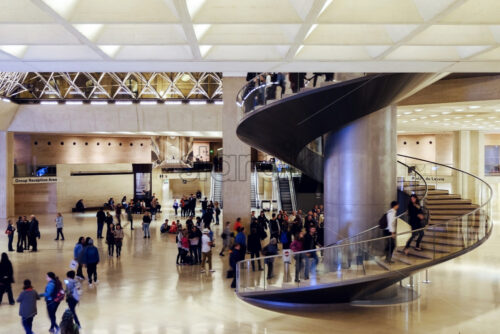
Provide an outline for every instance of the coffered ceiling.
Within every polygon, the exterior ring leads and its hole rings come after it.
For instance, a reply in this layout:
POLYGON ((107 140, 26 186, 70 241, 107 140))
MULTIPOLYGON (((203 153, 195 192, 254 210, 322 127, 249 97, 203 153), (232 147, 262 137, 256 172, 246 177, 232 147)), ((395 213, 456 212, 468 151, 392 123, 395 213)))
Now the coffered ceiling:
POLYGON ((224 0, 1 0, 0 5, 0 71, 217 71, 222 72, 277 71, 388 72, 396 71, 463 72, 500 71, 500 0, 258 0, 246 1, 224 0))

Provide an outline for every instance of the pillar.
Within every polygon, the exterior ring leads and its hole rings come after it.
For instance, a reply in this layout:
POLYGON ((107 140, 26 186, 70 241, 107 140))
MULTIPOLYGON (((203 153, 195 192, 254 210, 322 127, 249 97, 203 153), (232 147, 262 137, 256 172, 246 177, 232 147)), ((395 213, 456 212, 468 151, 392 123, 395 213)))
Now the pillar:
POLYGON ((14 174, 13 155, 13 133, 5 131, 0 131, 0 218, 5 219, 14 215, 14 191, 13 178, 14 174))
POLYGON ((337 241, 357 234, 376 225, 379 219, 390 207, 390 202, 396 199, 397 194, 396 179, 396 153, 397 147, 396 124, 396 109, 393 105, 370 114, 362 118, 352 122, 340 129, 327 135, 325 142, 324 179, 325 231, 325 244, 330 245, 337 241))
POLYGON ((239 109, 236 104, 236 96, 240 89, 244 86, 246 82, 244 77, 232 77, 224 76, 223 81, 224 92, 223 99, 222 129, 223 133, 223 183, 222 187, 223 209, 223 220, 233 222, 240 216, 245 226, 248 226, 250 214, 251 164, 251 147, 239 140, 236 134, 236 129, 241 117, 239 109))
MULTIPOLYGON (((454 167, 472 174, 480 178, 484 178, 484 133, 477 131, 470 131, 458 131, 454 133, 454 167)), ((480 183, 473 178, 462 173, 455 172, 453 180, 452 191, 454 193, 459 194, 465 199, 471 199, 476 204, 480 203, 486 198, 481 198, 481 187, 479 187, 480 183)))

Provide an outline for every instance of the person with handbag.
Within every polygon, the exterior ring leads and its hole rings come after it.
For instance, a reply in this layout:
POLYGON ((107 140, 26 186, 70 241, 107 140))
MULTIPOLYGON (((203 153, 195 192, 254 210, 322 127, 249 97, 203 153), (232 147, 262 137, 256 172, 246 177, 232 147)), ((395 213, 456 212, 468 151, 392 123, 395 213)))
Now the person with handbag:
POLYGON ((5 233, 7 235, 8 239, 8 251, 10 252, 14 251, 12 244, 13 243, 14 233, 16 229, 13 225, 12 220, 9 219, 7 223, 7 227, 5 233))
POLYGON ((13 297, 12 288, 12 284, 14 283, 13 272, 13 266, 6 253, 2 253, 0 263, 0 305, 3 298, 3 293, 7 293, 8 298, 10 306, 16 304, 13 297))
POLYGON ((75 309, 79 302, 82 291, 80 283, 75 279, 75 272, 72 270, 67 272, 66 277, 64 281, 66 286, 66 301, 70 310, 73 314, 74 320, 78 327, 81 328, 81 325, 77 316, 75 309))

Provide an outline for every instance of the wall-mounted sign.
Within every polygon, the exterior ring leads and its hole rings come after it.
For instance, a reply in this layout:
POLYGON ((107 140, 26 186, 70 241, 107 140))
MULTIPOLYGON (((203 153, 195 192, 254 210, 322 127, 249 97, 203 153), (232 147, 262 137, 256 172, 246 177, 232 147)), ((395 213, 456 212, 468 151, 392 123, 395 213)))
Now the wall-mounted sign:
POLYGON ((58 178, 55 176, 51 177, 15 177, 13 180, 13 184, 34 184, 51 183, 55 183, 59 182, 58 178))

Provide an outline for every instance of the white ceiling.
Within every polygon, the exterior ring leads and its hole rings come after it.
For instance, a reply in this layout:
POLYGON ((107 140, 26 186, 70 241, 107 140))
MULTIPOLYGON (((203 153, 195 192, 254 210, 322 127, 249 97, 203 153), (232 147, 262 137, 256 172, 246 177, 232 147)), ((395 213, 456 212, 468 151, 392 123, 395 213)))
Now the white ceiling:
POLYGON ((486 101, 471 101, 459 103, 429 104, 424 105, 402 106, 398 106, 397 111, 398 129, 398 133, 432 133, 465 130, 477 130, 489 132, 500 132, 500 100, 490 100, 486 101))
POLYGON ((0 70, 9 71, 218 71, 226 72, 271 71, 392 72, 396 71, 459 72, 500 71, 500 0, 256 0, 246 1, 224 0, 0 0, 0 70))

